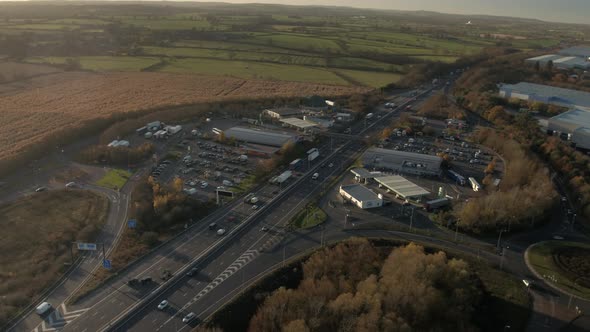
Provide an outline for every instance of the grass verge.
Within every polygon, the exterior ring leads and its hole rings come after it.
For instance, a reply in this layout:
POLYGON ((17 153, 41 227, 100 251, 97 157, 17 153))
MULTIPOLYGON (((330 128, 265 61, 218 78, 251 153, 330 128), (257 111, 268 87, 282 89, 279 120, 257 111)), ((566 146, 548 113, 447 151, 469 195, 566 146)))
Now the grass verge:
POLYGON ((304 229, 313 227, 318 225, 324 222, 327 218, 326 213, 318 207, 314 206, 309 207, 302 210, 293 218, 292 223, 293 227, 299 229, 304 229))
POLYGON ((100 186, 112 189, 117 190, 123 187, 130 177, 131 173, 125 170, 119 169, 111 169, 99 180, 95 183, 100 186))
POLYGON ((4 205, 0 206, 0 274, 0 326, 4 325, 8 319, 30 304, 40 301, 38 297, 44 290, 59 279, 72 259, 72 241, 91 241, 96 237, 107 218, 108 208, 108 200, 104 197, 88 191, 76 190, 54 190, 35 194, 4 205))
POLYGON ((580 275, 573 272, 564 270, 557 264, 555 255, 557 250, 569 248, 578 248, 590 250, 590 245, 576 242, 562 241, 547 241, 536 244, 527 251, 527 256, 530 264, 535 271, 540 275, 544 277, 545 281, 560 289, 584 298, 590 299, 590 288, 585 287, 576 282, 576 278, 584 278, 588 279, 588 275, 580 275))

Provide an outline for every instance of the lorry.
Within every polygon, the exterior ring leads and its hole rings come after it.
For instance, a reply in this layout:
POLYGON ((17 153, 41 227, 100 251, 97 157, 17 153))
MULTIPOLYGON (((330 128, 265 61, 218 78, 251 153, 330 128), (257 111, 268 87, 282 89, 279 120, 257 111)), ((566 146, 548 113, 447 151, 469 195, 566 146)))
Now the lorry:
POLYGON ((448 176, 458 184, 462 186, 464 186, 466 183, 465 179, 463 176, 452 170, 448 170, 448 176))
POLYGON ((302 166, 302 159, 299 158, 292 161, 289 166, 290 169, 293 170, 297 169, 302 166))
POLYGON ((445 207, 449 205, 451 201, 450 200, 449 198, 445 197, 444 198, 434 199, 436 200, 427 201, 423 206, 426 211, 431 212, 445 207))
POLYGON ((286 171, 276 177, 275 182, 275 183, 280 184, 281 184, 284 182, 292 176, 292 172, 290 171, 286 171))
POLYGON ((474 179, 476 178, 470 177, 468 179, 472 187, 473 191, 477 192, 482 189, 480 184, 474 179))

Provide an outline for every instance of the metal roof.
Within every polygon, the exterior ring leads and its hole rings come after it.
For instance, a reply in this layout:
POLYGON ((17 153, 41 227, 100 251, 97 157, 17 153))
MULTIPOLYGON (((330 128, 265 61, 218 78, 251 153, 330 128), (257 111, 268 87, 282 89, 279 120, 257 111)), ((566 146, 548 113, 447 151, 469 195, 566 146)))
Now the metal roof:
POLYGON ((566 55, 582 57, 590 57, 590 47, 588 46, 575 46, 569 48, 563 49, 558 52, 559 54, 566 55))
POLYGON ((379 177, 375 178, 375 181, 404 198, 425 196, 429 194, 429 192, 421 187, 413 183, 405 178, 401 176, 387 176, 383 177, 379 177))
POLYGON ((524 61, 531 62, 538 62, 542 64, 545 64, 550 61, 553 61, 555 67, 562 68, 581 68, 583 69, 590 68, 590 62, 588 62, 586 57, 575 56, 571 55, 548 54, 527 59, 524 61))
POLYGON ((373 147, 366 151, 362 158, 365 165, 373 165, 376 167, 381 167, 379 166, 394 168, 390 166, 395 166, 399 168, 406 167, 410 167, 410 163, 417 167, 417 164, 420 164, 422 169, 432 172, 436 172, 440 169, 440 165, 443 159, 437 156, 387 149, 373 147))
POLYGON ((521 82, 516 84, 501 84, 500 89, 527 95, 531 96, 535 96, 547 99, 550 104, 553 100, 559 103, 567 103, 574 106, 579 106, 590 107, 590 93, 582 91, 567 89, 556 87, 525 82, 521 82))
POLYGON ((287 115, 299 114, 302 113, 302 110, 298 109, 288 108, 282 108, 278 109, 268 109, 264 111, 269 112, 275 113, 282 116, 287 115))
POLYGON ((382 199, 376 193, 364 186, 359 184, 354 184, 350 185, 342 185, 340 188, 349 195, 357 200, 362 202, 365 201, 377 200, 382 199))
POLYGON ((288 141, 293 139, 294 135, 291 135, 273 132, 260 130, 256 130, 240 127, 233 127, 225 131, 224 131, 226 138, 232 137, 239 141, 264 145, 280 147, 288 141))
POLYGON ((369 171, 363 168, 356 168, 351 170, 351 172, 355 175, 361 178, 368 179, 373 178, 376 176, 369 171))
POLYGON ((549 119, 549 121, 552 125, 557 124, 566 123, 569 127, 578 128, 583 127, 590 128, 590 111, 576 108, 566 112, 560 114, 549 119))
POLYGON ((298 128, 304 129, 319 126, 316 123, 297 118, 284 118, 286 119, 282 119, 279 121, 289 125, 294 126, 298 128))
POLYGON ((542 62, 546 62, 561 58, 562 57, 561 55, 551 54, 545 54, 547 55, 543 55, 531 58, 526 59, 525 61, 530 61, 534 62, 537 61, 542 62))

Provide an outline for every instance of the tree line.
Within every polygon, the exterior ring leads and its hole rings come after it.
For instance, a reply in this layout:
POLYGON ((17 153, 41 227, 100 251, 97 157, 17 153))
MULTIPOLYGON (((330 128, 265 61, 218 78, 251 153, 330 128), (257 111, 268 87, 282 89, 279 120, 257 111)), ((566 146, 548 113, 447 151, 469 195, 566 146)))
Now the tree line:
POLYGON ((481 298, 481 293, 477 286, 476 278, 467 263, 461 260, 449 258, 444 252, 428 253, 419 245, 411 244, 393 249, 385 259, 367 239, 357 238, 337 245, 332 248, 325 248, 312 255, 303 265, 303 279, 296 289, 280 288, 267 297, 250 322, 248 331, 375 331, 418 330, 470 331, 476 329, 472 321, 472 316, 481 298))

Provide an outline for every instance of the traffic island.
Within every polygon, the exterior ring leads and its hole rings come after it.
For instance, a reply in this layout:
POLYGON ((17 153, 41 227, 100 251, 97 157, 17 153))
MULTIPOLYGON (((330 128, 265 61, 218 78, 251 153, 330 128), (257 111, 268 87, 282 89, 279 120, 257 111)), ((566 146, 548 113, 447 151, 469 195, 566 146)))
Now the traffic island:
POLYGON ((326 213, 323 210, 316 206, 308 206, 295 215, 291 222, 292 227, 296 229, 306 229, 314 227, 326 221, 327 217, 326 213))
POLYGON ((558 241, 545 241, 533 245, 526 249, 525 260, 528 266, 537 276, 545 281, 552 286, 566 293, 585 299, 590 299, 590 245, 578 242, 558 241))

